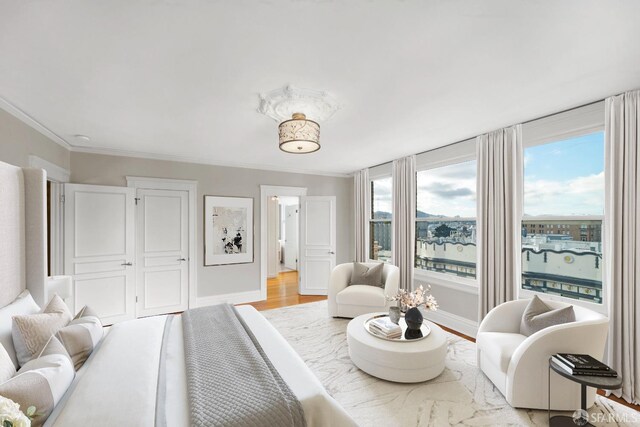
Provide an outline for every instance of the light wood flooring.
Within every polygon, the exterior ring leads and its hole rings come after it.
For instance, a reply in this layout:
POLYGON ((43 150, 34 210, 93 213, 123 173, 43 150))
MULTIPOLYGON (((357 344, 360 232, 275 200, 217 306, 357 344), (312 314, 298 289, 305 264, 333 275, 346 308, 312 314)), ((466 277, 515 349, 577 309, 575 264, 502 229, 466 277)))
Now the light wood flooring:
POLYGON ((326 300, 326 296, 298 295, 298 275, 297 271, 287 271, 279 273, 277 277, 272 279, 267 279, 267 297, 266 301, 261 301, 248 303, 258 310, 266 310, 284 307, 294 305, 313 302, 317 301, 326 300))

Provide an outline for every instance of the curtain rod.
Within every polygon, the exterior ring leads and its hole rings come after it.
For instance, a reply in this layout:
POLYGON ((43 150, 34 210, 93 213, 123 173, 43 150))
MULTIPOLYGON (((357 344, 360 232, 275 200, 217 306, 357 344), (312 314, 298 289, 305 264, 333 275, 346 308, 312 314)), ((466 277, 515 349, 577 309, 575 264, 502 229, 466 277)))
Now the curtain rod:
MULTIPOLYGON (((589 102, 578 106, 572 107, 559 111, 545 115, 519 123, 523 125, 527 124, 550 117, 578 109, 593 105, 606 100, 608 97, 589 102)), ((435 150, 447 147, 461 143, 477 137, 478 135, 467 138, 428 150, 417 153, 414 155, 419 155, 435 150)), ((388 163, 392 163, 393 160, 367 167, 369 169, 384 165, 388 163)))

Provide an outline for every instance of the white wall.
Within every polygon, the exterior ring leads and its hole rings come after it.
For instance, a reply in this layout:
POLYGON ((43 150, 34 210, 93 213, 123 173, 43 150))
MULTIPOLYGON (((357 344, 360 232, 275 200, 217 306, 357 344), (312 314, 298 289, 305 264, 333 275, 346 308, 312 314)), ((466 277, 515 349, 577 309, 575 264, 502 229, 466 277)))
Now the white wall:
POLYGON ((198 297, 204 297, 241 292, 260 290, 260 185, 308 187, 308 195, 335 195, 337 202, 337 247, 336 254, 338 263, 353 261, 353 178, 298 174, 167 161, 71 152, 71 181, 78 183, 122 186, 126 185, 125 175, 198 180, 197 235, 198 297), (203 195, 254 197, 254 262, 247 264, 203 267, 203 195))

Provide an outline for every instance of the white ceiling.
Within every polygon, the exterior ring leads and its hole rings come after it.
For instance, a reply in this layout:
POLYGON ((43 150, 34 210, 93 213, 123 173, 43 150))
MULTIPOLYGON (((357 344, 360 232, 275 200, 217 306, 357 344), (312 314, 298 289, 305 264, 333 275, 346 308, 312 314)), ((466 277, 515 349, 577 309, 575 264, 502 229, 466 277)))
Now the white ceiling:
POLYGON ((418 0, 236 0, 182 1, 124 0, 116 1, 0 0, 0 96, 67 141, 76 145, 73 135, 84 134, 92 137, 91 146, 101 152, 149 154, 223 165, 342 174, 477 135, 484 132, 582 104, 640 86, 640 1, 418 0), (344 107, 320 127, 322 148, 318 153, 296 156, 278 151, 276 122, 256 112, 260 94, 287 84, 327 91, 337 97, 344 107))

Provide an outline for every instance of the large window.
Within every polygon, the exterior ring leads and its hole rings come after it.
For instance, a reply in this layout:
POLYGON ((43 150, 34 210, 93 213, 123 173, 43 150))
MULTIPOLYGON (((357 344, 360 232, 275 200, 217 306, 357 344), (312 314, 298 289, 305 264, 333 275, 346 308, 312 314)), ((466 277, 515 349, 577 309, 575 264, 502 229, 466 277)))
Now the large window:
POLYGON ((369 229, 370 235, 369 239, 370 251, 369 257, 374 260, 379 260, 385 262, 391 262, 392 232, 392 177, 384 177, 386 178, 374 179, 371 182, 371 218, 369 222, 369 229))
POLYGON ((476 161, 472 160, 417 172, 416 250, 415 268, 455 276, 475 279, 476 273, 476 161))
POLYGON ((527 148, 524 151, 524 207, 522 225, 522 289, 597 303, 602 303, 603 293, 602 224, 604 212, 604 136, 602 131, 581 136, 527 148))

